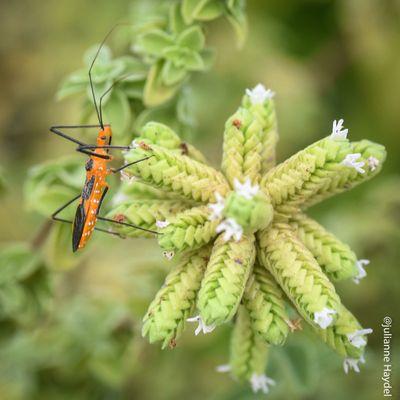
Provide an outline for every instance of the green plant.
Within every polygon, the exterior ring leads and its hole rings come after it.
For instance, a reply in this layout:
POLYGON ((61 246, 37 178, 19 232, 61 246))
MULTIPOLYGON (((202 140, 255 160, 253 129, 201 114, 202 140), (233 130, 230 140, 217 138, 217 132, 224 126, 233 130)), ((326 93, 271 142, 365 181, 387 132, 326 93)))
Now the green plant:
MULTIPOLYGON (((332 282, 352 278, 358 281, 365 276, 364 260, 358 260, 348 246, 303 213, 311 205, 349 189, 375 176, 380 170, 386 155, 384 147, 369 141, 349 142, 342 120, 334 122, 331 135, 315 143, 275 167, 275 145, 277 141, 277 129, 272 92, 258 84, 254 89, 246 91, 241 106, 225 123, 222 172, 213 169, 197 151, 190 153, 173 131, 164 125, 153 123, 143 128, 143 134, 132 143, 133 149, 124 155, 127 163, 149 156, 149 160, 127 167, 125 177, 136 202, 143 198, 143 206, 152 217, 141 221, 142 209, 138 215, 130 206, 132 198, 120 197, 121 204, 109 213, 109 217, 121 219, 152 229, 159 229, 158 241, 168 259, 182 253, 181 262, 167 277, 164 285, 150 306, 144 320, 143 333, 152 342, 161 340, 164 346, 174 347, 185 326, 185 320, 199 322, 196 332, 208 333, 223 323, 235 322, 230 359, 228 370, 237 378, 250 381, 254 390, 267 391, 271 380, 264 375, 268 345, 282 345, 290 331, 297 327, 289 318, 286 309, 288 304, 292 305, 305 322, 311 326, 318 336, 344 358, 345 372, 351 367, 358 372, 358 362, 363 362, 363 354, 369 329, 362 329, 355 317, 343 306, 332 282), (171 208, 167 214, 154 212, 164 202, 166 207, 173 197, 180 211, 171 208), (154 192, 141 197, 143 184, 151 186, 154 192), (199 316, 187 318, 197 308, 199 316)), ((125 235, 139 236, 140 232, 123 230, 125 235)))
MULTIPOLYGON (((106 120, 112 123, 114 132, 119 142, 132 140, 132 132, 139 132, 146 122, 153 120, 168 122, 180 130, 181 134, 189 134, 193 129, 194 121, 189 88, 190 78, 193 72, 207 71, 213 60, 213 50, 206 47, 205 24, 218 18, 226 17, 235 29, 239 44, 243 42, 246 32, 245 1, 219 0, 188 1, 174 1, 139 3, 133 10, 132 24, 118 27, 129 31, 129 39, 119 36, 118 45, 124 47, 127 43, 132 51, 113 59, 110 47, 103 46, 92 72, 95 93, 98 98, 117 81, 119 81, 105 97, 103 103, 106 120)), ((84 68, 73 73, 64 80, 57 94, 58 99, 63 99, 69 96, 83 93, 87 94, 83 106, 83 118, 85 122, 93 113, 92 96, 89 85, 88 69, 99 46, 95 45, 84 54, 84 68)))

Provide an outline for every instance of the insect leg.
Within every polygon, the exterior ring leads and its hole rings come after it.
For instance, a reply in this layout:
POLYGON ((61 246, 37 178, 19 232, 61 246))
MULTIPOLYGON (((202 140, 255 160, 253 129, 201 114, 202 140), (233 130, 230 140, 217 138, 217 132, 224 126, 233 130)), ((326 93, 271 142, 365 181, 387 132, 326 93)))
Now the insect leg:
MULTIPOLYGON (((72 221, 57 217, 58 214, 71 204, 78 199, 81 195, 79 194, 55 211, 51 216, 53 220, 61 222, 66 223, 72 224, 73 222, 72 221)), ((98 231, 110 234, 121 237, 123 237, 117 232, 110 231, 103 229, 95 227, 94 229, 98 231)))
POLYGON ((81 147, 82 146, 78 146, 76 149, 76 151, 87 155, 99 158, 106 159, 110 159, 110 157, 111 156, 107 155, 98 154, 94 152, 81 147))
MULTIPOLYGON (((111 231, 108 230, 95 227, 94 230, 109 234, 117 236, 121 238, 124 238, 124 236, 123 236, 117 232, 111 231)), ((73 221, 62 219, 57 217, 53 219, 60 222, 72 224, 73 222, 73 221)))
POLYGON ((155 234, 159 234, 158 232, 148 229, 144 228, 131 224, 123 222, 118 221, 111 219, 103 217, 97 216, 97 219, 104 221, 118 224, 130 227, 144 231, 155 234))
POLYGON ((130 163, 126 164, 119 168, 115 169, 116 168, 112 168, 109 170, 113 173, 117 173, 132 165, 133 165, 142 161, 144 161, 154 156, 149 156, 144 158, 143 158, 130 163))
POLYGON ((57 217, 57 215, 71 204, 79 198, 81 197, 81 194, 79 194, 56 210, 51 216, 52 219, 57 221, 66 222, 70 222, 63 219, 57 217))
POLYGON ((55 134, 66 139, 75 143, 81 146, 83 146, 86 144, 74 138, 62 131, 62 130, 67 129, 71 129, 92 128, 99 128, 102 126, 98 125, 56 125, 58 126, 54 126, 50 127, 50 131, 55 134))

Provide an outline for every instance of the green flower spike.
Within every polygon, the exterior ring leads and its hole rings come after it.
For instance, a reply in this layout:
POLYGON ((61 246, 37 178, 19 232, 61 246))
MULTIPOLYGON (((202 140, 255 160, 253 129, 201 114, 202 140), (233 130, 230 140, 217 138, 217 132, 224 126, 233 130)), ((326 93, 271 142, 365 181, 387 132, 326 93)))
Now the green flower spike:
POLYGON ((269 385, 275 385, 275 381, 265 375, 265 371, 268 357, 268 347, 264 340, 260 337, 255 329, 250 316, 244 306, 240 306, 238 310, 234 328, 231 337, 231 348, 229 364, 217 366, 217 372, 230 372, 236 378, 242 381, 249 381, 254 392, 261 391, 266 394, 269 392, 269 385))
MULTIPOLYGON (((288 333, 294 326, 286 314, 286 303, 291 304, 323 341, 344 358, 344 368, 358 371, 370 329, 363 329, 355 318, 343 305, 331 282, 351 278, 357 283, 366 275, 363 266, 368 260, 358 260, 350 248, 303 213, 307 207, 333 195, 349 189, 376 175, 380 171, 386 155, 383 146, 365 140, 354 143, 349 142, 343 120, 335 121, 330 135, 294 155, 275 167, 275 147, 278 136, 272 92, 260 84, 253 89, 247 90, 240 107, 225 123, 222 165, 222 173, 210 167, 199 151, 181 141, 175 133, 161 124, 148 124, 125 157, 127 163, 146 157, 150 159, 126 168, 127 178, 134 178, 132 196, 110 213, 111 217, 125 217, 142 226, 158 229, 158 241, 168 257, 184 251, 181 263, 167 278, 166 283, 154 300, 146 316, 143 332, 152 342, 158 340, 164 345, 173 343, 183 329, 184 320, 199 323, 195 333, 209 333, 223 323, 234 322, 230 364, 219 370, 229 370, 234 377, 250 381, 253 389, 267 391, 272 381, 264 375, 267 345, 283 345, 288 333), (151 188, 143 199, 144 212, 138 211, 137 206, 146 185, 151 188), (198 315, 187 319, 196 306, 198 315), (205 248, 209 251, 209 259, 204 256, 205 248)), ((141 232, 125 230, 126 236, 139 236, 141 232)))
POLYGON ((163 348, 167 346, 174 347, 176 339, 181 333, 184 328, 186 320, 194 310, 195 306, 196 298, 207 263, 210 252, 209 246, 197 251, 187 254, 182 260, 168 275, 163 286, 156 295, 147 312, 144 318, 142 333, 149 337, 150 342, 154 342, 159 340, 163 341, 163 348))

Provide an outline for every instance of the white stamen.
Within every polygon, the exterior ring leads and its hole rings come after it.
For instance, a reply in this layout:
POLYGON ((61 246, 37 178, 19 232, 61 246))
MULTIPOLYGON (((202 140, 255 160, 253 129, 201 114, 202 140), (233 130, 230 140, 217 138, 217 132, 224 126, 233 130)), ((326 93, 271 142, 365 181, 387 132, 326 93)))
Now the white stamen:
POLYGON ((357 284, 359 284, 360 280, 367 276, 367 274, 363 266, 363 265, 367 265, 371 262, 367 259, 361 259, 356 261, 356 266, 358 270, 358 275, 353 278, 353 281, 357 284))
POLYGON ((334 120, 332 128, 332 132, 330 138, 334 140, 337 139, 347 139, 348 129, 342 129, 343 127, 344 120, 342 119, 338 120, 340 121, 334 120))
POLYGON ((216 367, 216 371, 220 373, 226 373, 231 371, 231 366, 228 364, 222 364, 224 365, 220 365, 216 367))
POLYGON ((314 322, 318 325, 323 329, 325 329, 329 326, 330 326, 333 320, 332 314, 333 315, 338 313, 334 310, 324 307, 321 311, 317 312, 314 313, 314 322))
POLYGON ((265 394, 269 394, 269 385, 272 386, 276 384, 276 382, 272 379, 268 377, 264 374, 259 375, 255 373, 253 373, 250 379, 251 386, 254 393, 258 392, 260 390, 265 394))
POLYGON ((129 184, 132 184, 137 178, 133 175, 128 174, 125 170, 121 170, 123 171, 120 171, 121 181, 126 182, 129 184))
POLYGON ((218 233, 225 231, 223 238, 225 242, 226 241, 230 240, 232 236, 237 242, 241 239, 243 232, 243 228, 232 218, 228 218, 223 221, 217 226, 216 231, 218 233))
POLYGON ((343 364, 344 372, 347 374, 352 368, 355 372, 359 373, 360 371, 358 364, 359 362, 361 363, 365 363, 364 355, 363 357, 362 355, 359 359, 349 358, 345 358, 343 362, 343 364))
POLYGON ((266 89, 264 85, 260 84, 258 84, 252 89, 246 89, 246 95, 248 95, 250 99, 250 101, 253 105, 262 104, 267 100, 272 99, 275 94, 271 89, 266 89))
POLYGON ((379 165, 379 160, 376 158, 372 156, 370 156, 367 160, 368 165, 371 171, 375 171, 376 169, 379 165))
POLYGON ((163 254, 163 256, 169 260, 170 260, 174 257, 175 253, 172 251, 164 251, 163 254))
POLYGON ((136 149, 140 146, 139 145, 136 140, 137 139, 133 140, 129 146, 130 149, 136 149))
POLYGON ((224 204, 224 198, 217 192, 215 193, 216 203, 211 203, 207 206, 212 212, 209 216, 209 220, 214 220, 218 219, 222 217, 222 213, 225 205, 224 204))
POLYGON ((170 224, 169 222, 165 220, 166 221, 157 220, 156 222, 156 226, 161 229, 166 227, 170 224))
POLYGON ((214 324, 207 326, 203 321, 199 314, 198 316, 192 317, 187 319, 188 322, 198 322, 198 326, 195 331, 195 335, 197 336, 200 332, 203 332, 203 334, 206 334, 211 332, 215 329, 215 325, 214 324))
POLYGON ((364 329, 358 330, 352 333, 347 334, 347 336, 350 342, 354 347, 359 348, 360 348, 366 345, 367 343, 366 339, 362 336, 369 334, 370 334, 374 331, 370 328, 366 328, 368 329, 364 329))
POLYGON ((360 158, 362 154, 358 153, 353 153, 355 154, 347 154, 345 158, 341 163, 343 165, 354 168, 358 172, 364 175, 365 171, 362 167, 366 164, 364 163, 366 162, 362 161, 357 162, 356 160, 360 158))
POLYGON ((242 184, 236 177, 233 182, 236 193, 246 198, 247 199, 251 199, 257 194, 259 190, 259 186, 257 185, 252 186, 250 178, 246 178, 245 182, 242 184))

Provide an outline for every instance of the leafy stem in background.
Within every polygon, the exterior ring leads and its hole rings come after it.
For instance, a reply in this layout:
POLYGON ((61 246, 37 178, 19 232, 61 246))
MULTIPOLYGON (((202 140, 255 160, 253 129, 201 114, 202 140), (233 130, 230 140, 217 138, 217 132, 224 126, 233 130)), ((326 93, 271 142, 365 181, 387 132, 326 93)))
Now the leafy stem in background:
MULTIPOLYGON (((92 75, 97 97, 104 93, 117 79, 124 78, 108 94, 103 101, 106 120, 112 124, 116 136, 121 143, 132 139, 132 131, 139 132, 146 122, 156 119, 171 124, 183 134, 187 134, 193 128, 194 119, 189 97, 184 93, 193 73, 206 71, 213 63, 213 51, 206 46, 205 24, 210 21, 225 17, 234 27, 239 45, 243 43, 247 28, 244 1, 221 0, 151 2, 145 11, 135 10, 132 25, 129 29, 132 38, 125 40, 132 51, 113 59, 109 46, 104 46, 93 69, 92 75)), ((98 45, 94 45, 84 55, 84 68, 72 74, 65 79, 57 94, 57 98, 61 99, 78 94, 86 93, 82 119, 85 121, 93 115, 93 106, 90 91, 87 71, 98 45)), ((125 44, 122 36, 117 36, 121 45, 125 44)))

